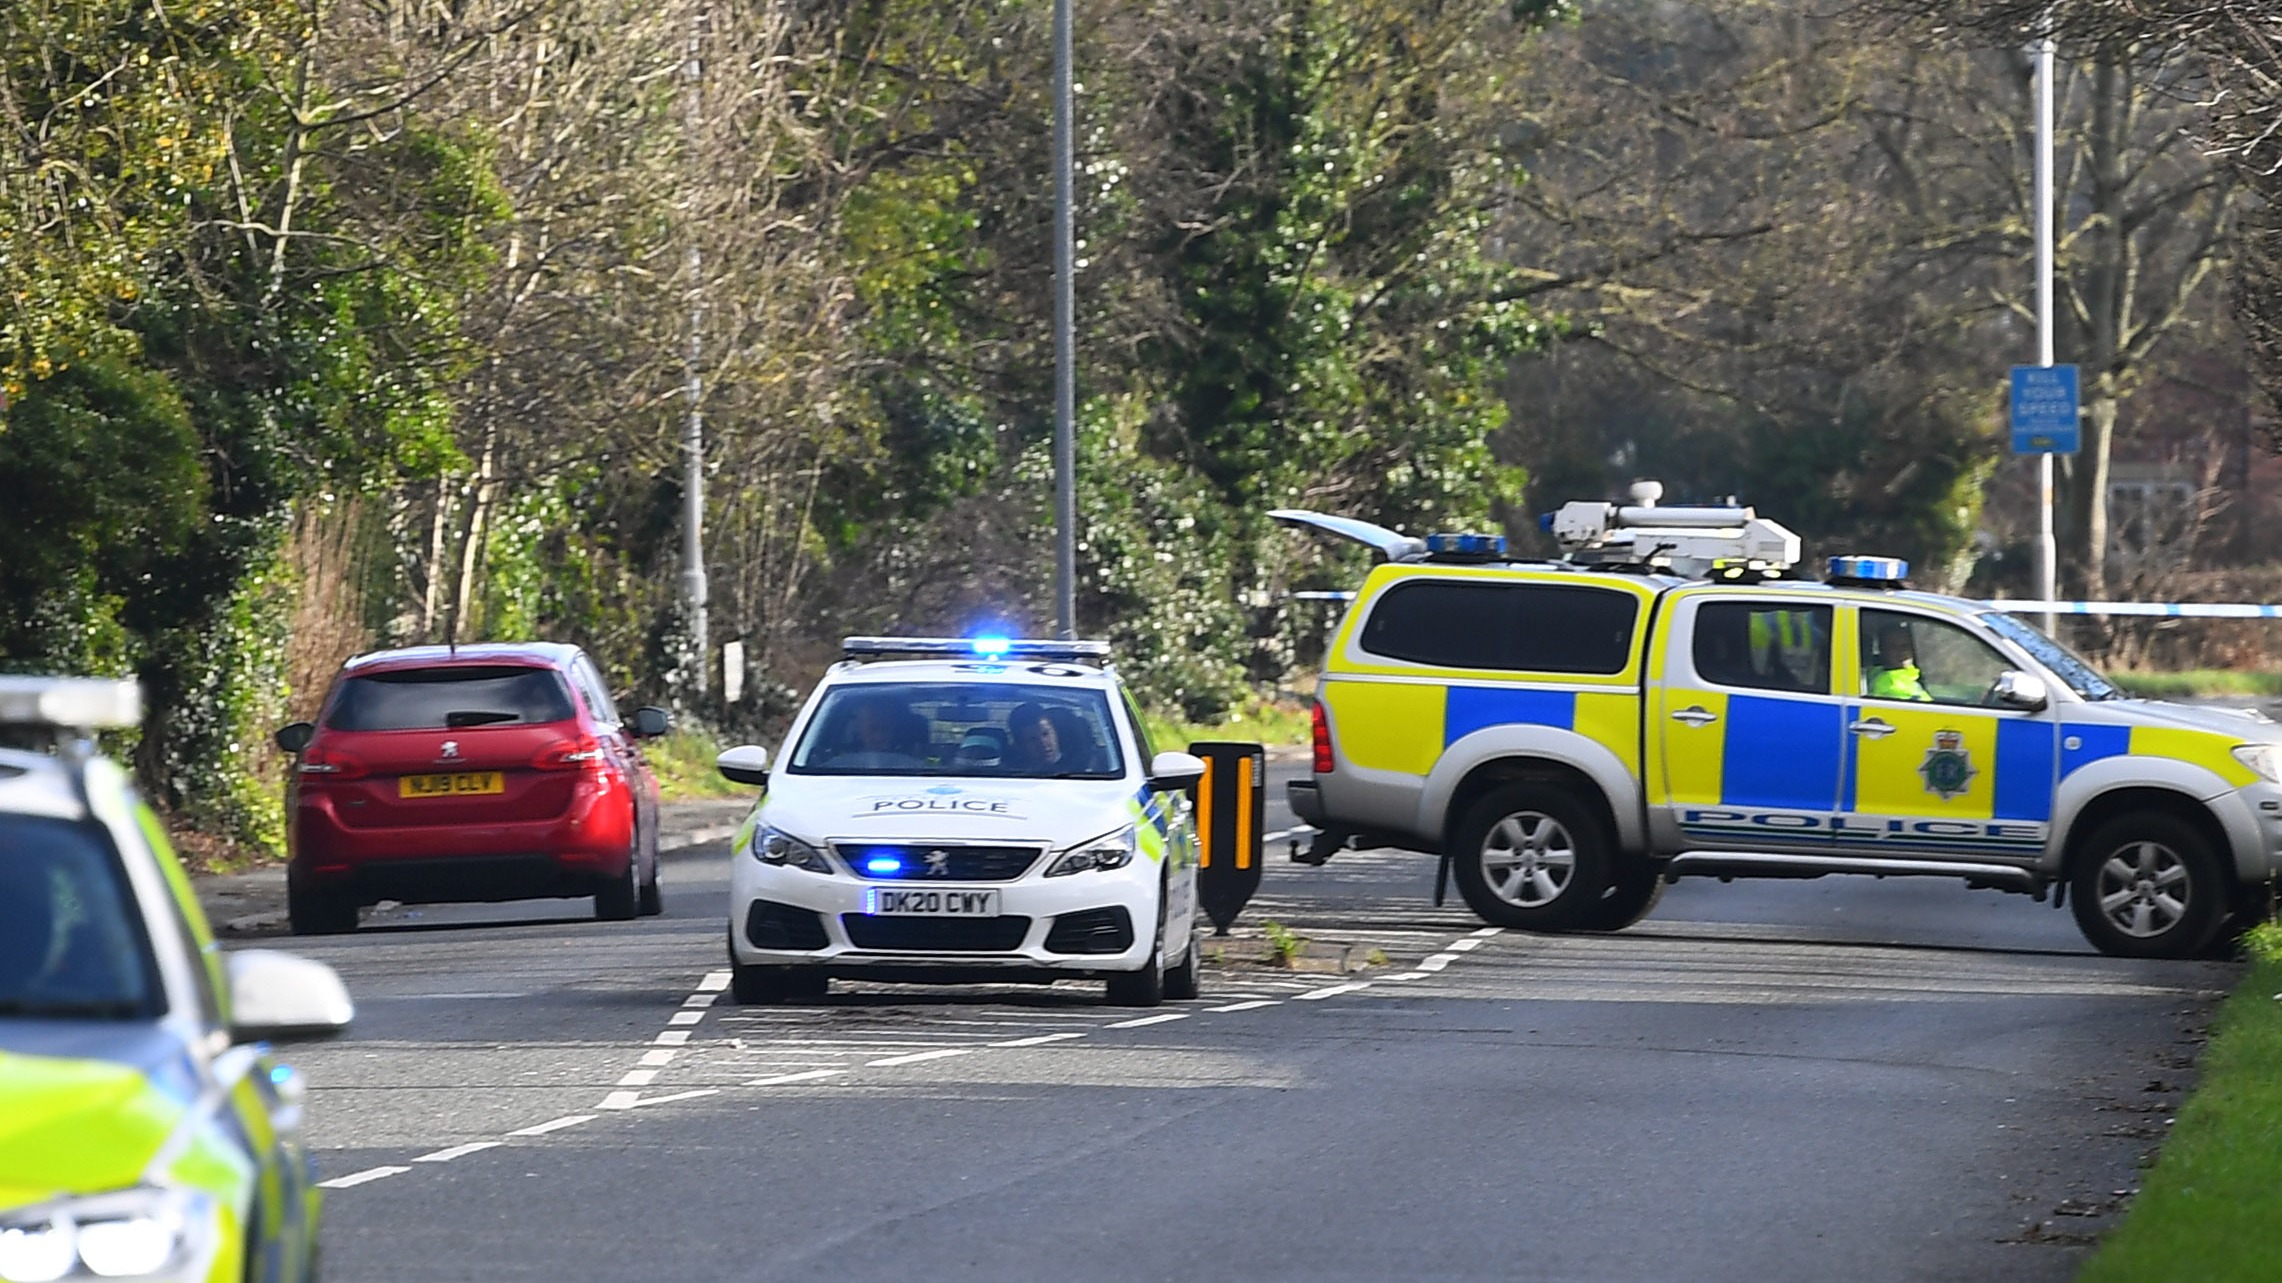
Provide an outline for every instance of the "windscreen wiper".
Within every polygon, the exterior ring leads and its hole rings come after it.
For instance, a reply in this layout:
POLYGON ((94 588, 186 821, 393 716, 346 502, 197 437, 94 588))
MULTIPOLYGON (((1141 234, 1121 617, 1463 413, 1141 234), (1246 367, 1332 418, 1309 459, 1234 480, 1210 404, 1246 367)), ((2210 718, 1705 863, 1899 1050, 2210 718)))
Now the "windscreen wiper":
POLYGON ((521 721, 519 713, 510 712, 475 710, 456 710, 445 713, 446 727, 457 728, 521 721))

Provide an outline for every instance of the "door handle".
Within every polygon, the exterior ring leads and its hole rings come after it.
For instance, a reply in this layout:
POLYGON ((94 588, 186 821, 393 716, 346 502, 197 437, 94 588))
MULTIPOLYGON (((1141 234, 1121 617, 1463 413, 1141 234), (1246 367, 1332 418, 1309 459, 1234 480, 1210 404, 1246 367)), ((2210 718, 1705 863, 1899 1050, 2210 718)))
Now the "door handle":
POLYGON ((1866 720, 1860 720, 1850 723, 1848 729, 1854 733, 1876 739, 1892 734, 1896 728, 1880 719, 1871 718, 1866 720))
POLYGON ((1676 711, 1671 714, 1672 718, 1694 727, 1701 727, 1716 721, 1718 715, 1698 706, 1692 706, 1686 709, 1676 711))

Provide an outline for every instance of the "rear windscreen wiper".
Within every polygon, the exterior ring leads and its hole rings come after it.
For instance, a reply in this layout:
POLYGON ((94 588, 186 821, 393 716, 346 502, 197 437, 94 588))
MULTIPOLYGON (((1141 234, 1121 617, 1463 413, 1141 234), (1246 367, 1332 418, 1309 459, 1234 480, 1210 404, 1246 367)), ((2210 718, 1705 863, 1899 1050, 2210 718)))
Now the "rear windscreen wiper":
POLYGON ((521 720, 520 714, 512 712, 469 710, 454 710, 446 713, 445 719, 447 727, 456 728, 517 721, 521 720))

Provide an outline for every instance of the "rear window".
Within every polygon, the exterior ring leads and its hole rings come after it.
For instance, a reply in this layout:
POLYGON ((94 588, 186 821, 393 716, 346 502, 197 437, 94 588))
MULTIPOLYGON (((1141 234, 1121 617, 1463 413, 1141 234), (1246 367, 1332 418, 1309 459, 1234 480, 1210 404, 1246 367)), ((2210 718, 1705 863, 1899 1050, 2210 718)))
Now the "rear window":
POLYGON ((1478 581, 1420 580, 1396 585, 1381 596, 1361 630, 1360 647, 1376 656, 1439 667, 1605 675, 1623 672, 1631 652, 1639 599, 1621 591, 1577 585, 1517 584, 1478 581))
POLYGON ((326 717, 325 725, 332 730, 359 731, 447 729, 494 725, 555 723, 574 716, 570 694, 556 671, 542 668, 499 666, 460 666, 375 673, 353 677, 346 681, 326 717))
POLYGON ((125 875, 103 830, 96 824, 0 813, 0 1016, 67 1019, 146 1018, 159 1010, 146 939, 124 883, 125 875))

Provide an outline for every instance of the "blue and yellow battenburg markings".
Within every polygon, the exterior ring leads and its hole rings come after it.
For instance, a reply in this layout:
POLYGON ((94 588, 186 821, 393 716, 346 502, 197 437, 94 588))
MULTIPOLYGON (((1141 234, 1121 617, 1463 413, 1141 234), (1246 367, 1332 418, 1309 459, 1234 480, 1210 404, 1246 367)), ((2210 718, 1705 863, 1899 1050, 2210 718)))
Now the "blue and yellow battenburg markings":
POLYGON ((1171 816, 1166 796, 1145 786, 1127 801, 1128 812, 1136 822, 1137 845, 1144 856, 1153 861, 1163 861, 1171 822, 1171 816))

